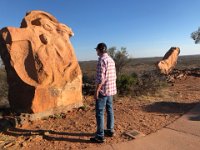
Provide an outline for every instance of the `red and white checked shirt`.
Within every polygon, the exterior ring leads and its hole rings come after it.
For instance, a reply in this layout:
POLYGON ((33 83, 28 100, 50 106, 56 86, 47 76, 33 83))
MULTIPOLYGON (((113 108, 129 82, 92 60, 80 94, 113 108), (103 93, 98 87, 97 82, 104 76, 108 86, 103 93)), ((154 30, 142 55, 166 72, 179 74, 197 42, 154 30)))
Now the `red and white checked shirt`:
POLYGON ((100 93, 105 96, 111 96, 116 94, 117 93, 116 82, 116 74, 115 63, 113 59, 106 53, 103 54, 103 55, 99 57, 97 65, 96 83, 97 84, 102 84, 102 86, 100 90, 100 93))

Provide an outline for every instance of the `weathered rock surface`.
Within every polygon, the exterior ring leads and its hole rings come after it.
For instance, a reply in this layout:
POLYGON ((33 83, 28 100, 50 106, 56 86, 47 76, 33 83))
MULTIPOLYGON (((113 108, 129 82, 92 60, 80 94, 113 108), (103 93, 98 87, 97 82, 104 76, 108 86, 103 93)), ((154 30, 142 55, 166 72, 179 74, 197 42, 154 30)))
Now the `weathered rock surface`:
POLYGON ((156 66, 162 74, 164 74, 168 75, 175 67, 177 63, 178 56, 180 52, 180 49, 177 47, 171 47, 164 56, 162 60, 157 63, 156 62, 156 66))
POLYGON ((71 43, 70 42, 70 37, 73 36, 73 31, 67 26, 58 22, 57 19, 48 13, 41 11, 29 11, 22 21, 20 28, 11 27, 7 27, 0 30, 0 53, 6 69, 9 88, 9 92, 8 96, 10 105, 12 108, 21 112, 29 112, 33 113, 44 112, 56 112, 66 110, 76 106, 82 105, 82 74, 71 43))

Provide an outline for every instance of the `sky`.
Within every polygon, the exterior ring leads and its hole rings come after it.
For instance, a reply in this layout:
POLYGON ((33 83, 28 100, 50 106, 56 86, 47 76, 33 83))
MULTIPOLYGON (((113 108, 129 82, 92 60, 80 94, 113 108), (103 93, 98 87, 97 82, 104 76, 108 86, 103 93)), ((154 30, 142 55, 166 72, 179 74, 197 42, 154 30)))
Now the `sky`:
POLYGON ((45 11, 53 15, 60 22, 65 24, 71 28, 75 34, 70 40, 74 48, 75 53, 79 61, 83 61, 96 60, 97 58, 95 48, 98 43, 102 42, 106 43, 108 48, 115 46, 119 50, 123 47, 125 47, 128 53, 131 58, 152 57, 164 56, 165 53, 172 47, 179 47, 181 51, 180 55, 187 55, 200 54, 200 44, 195 44, 191 37, 191 33, 197 30, 200 26, 200 0, 1 0, 0 21, 0 28, 10 26, 15 27, 19 27, 22 20, 27 12, 33 10, 40 10, 45 11))

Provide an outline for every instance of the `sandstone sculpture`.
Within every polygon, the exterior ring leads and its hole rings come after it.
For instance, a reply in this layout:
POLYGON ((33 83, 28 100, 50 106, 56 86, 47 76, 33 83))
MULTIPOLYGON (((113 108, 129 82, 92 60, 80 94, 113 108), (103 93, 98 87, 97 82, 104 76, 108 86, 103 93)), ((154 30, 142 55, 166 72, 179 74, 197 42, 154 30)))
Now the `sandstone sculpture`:
POLYGON ((157 67, 162 74, 164 74, 168 75, 175 67, 177 63, 178 56, 180 52, 180 48, 176 47, 171 47, 169 51, 165 54, 162 60, 157 63, 156 64, 157 67))
POLYGON ((82 105, 82 74, 71 43, 70 42, 70 37, 73 36, 73 31, 67 26, 58 22, 57 19, 50 14, 42 11, 29 11, 22 21, 20 28, 7 27, 0 30, 0 53, 6 69, 9 88, 9 93, 8 95, 10 106, 16 110, 23 112, 35 113, 42 112, 50 112, 63 111, 78 106, 82 105))

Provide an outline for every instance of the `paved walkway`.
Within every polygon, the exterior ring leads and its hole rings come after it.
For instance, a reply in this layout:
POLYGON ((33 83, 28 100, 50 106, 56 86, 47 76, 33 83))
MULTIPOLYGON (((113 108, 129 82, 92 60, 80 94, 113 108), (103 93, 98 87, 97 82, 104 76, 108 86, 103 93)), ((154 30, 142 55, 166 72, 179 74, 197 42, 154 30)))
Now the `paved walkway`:
POLYGON ((199 104, 188 113, 184 115, 173 123, 158 131, 147 136, 143 137, 127 142, 109 145, 105 145, 105 146, 99 148, 95 148, 95 150, 200 150, 200 104, 199 104))

